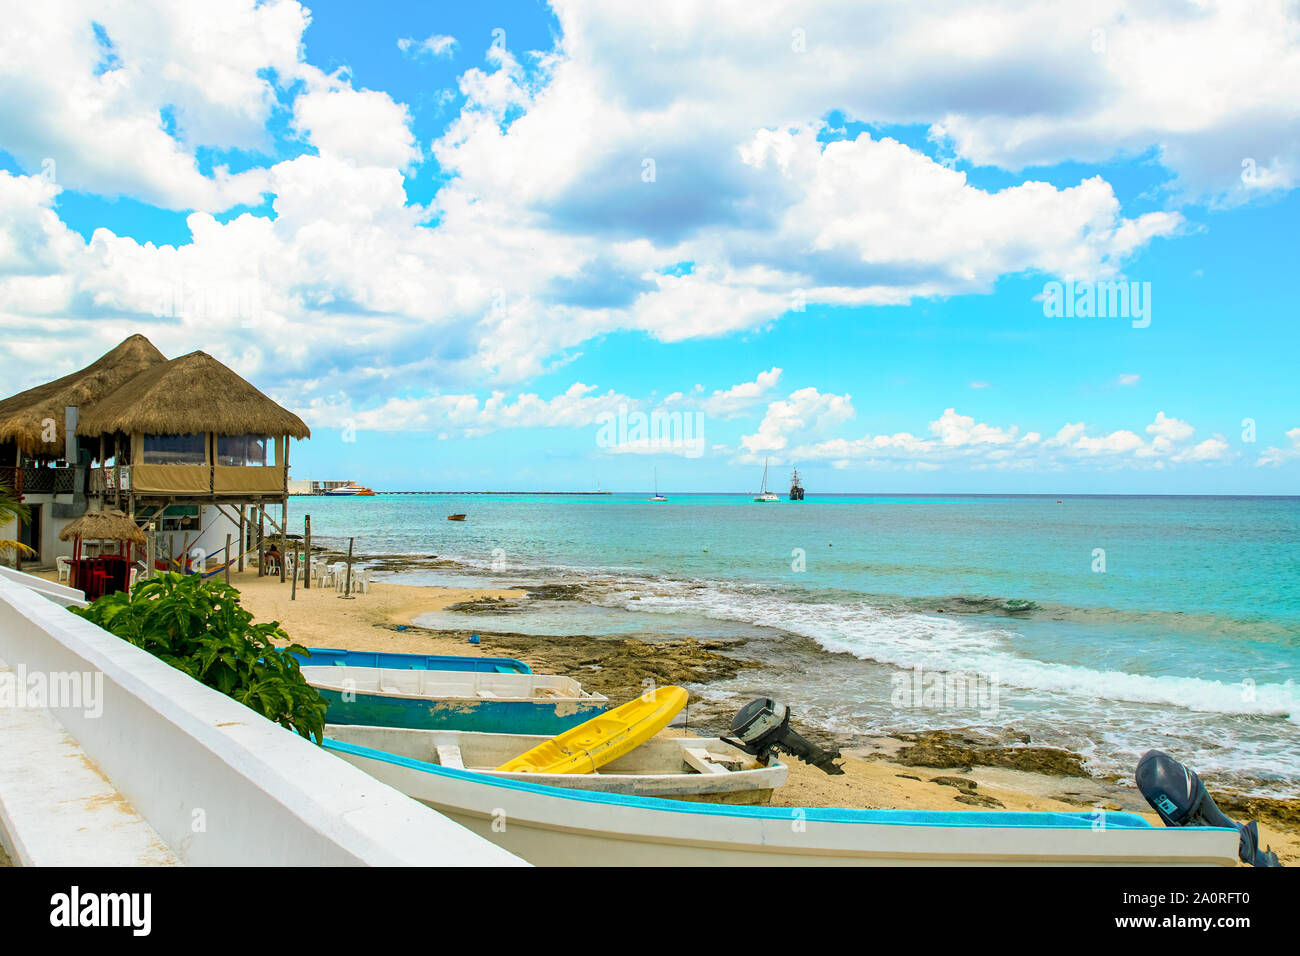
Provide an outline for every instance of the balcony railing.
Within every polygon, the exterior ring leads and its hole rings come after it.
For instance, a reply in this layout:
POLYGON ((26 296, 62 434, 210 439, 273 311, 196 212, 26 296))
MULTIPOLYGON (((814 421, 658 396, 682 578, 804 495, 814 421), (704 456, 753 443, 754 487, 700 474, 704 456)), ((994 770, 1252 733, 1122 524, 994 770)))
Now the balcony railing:
POLYGON ((76 469, 72 466, 50 467, 28 464, 0 467, 0 479, 19 497, 36 494, 70 494, 74 493, 76 469))

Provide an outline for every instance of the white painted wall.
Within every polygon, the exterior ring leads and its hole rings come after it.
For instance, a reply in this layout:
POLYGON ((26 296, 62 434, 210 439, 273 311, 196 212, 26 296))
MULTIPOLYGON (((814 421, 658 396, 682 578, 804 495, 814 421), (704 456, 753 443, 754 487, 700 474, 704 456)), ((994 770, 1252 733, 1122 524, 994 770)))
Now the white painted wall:
POLYGON ((75 707, 50 707, 52 713, 107 778, 185 864, 202 865, 520 865, 516 857, 234 701, 6 577, 0 575, 0 660, 44 673, 102 673, 102 711, 99 717, 75 707), (194 828, 201 815, 205 829, 194 828))

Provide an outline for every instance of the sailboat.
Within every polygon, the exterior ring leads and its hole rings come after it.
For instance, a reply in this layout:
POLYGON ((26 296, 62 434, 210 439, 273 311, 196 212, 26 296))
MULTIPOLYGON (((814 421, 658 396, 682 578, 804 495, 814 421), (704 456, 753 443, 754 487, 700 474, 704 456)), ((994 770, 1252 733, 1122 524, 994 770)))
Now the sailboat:
POLYGON ((780 502, 779 496, 769 491, 767 487, 768 462, 765 458, 765 465, 762 480, 762 486, 760 494, 754 497, 752 501, 761 503, 772 502, 780 502))
POLYGON ((654 484, 655 492, 653 497, 649 499, 652 502, 665 502, 668 500, 666 496, 659 494, 657 486, 657 467, 654 472, 654 484))

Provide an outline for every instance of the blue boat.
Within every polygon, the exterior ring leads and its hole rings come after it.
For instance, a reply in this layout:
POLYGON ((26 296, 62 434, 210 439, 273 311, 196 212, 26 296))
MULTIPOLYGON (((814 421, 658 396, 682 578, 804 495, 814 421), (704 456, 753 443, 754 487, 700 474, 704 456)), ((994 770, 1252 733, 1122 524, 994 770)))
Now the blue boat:
POLYGON ((309 648, 309 657, 295 654, 301 665, 323 665, 364 667, 409 670, 467 671, 489 673, 531 673, 531 667, 521 660, 506 658, 409 654, 352 650, 332 648, 309 648))
POLYGON ((371 667, 327 664, 319 665, 310 662, 301 668, 303 676, 329 704, 326 718, 329 723, 422 729, 436 729, 555 736, 604 712, 610 703, 604 695, 585 691, 577 681, 567 677, 534 674, 371 667))

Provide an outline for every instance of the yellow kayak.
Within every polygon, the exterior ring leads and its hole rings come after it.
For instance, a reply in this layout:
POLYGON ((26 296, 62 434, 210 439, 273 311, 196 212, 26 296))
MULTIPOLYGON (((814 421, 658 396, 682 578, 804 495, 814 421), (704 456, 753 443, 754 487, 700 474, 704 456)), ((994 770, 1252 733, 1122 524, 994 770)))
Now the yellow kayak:
POLYGON ((665 686, 656 689, 556 736, 498 767, 500 771, 547 773, 590 773, 637 747, 666 726, 687 703, 689 694, 681 687, 665 686))

